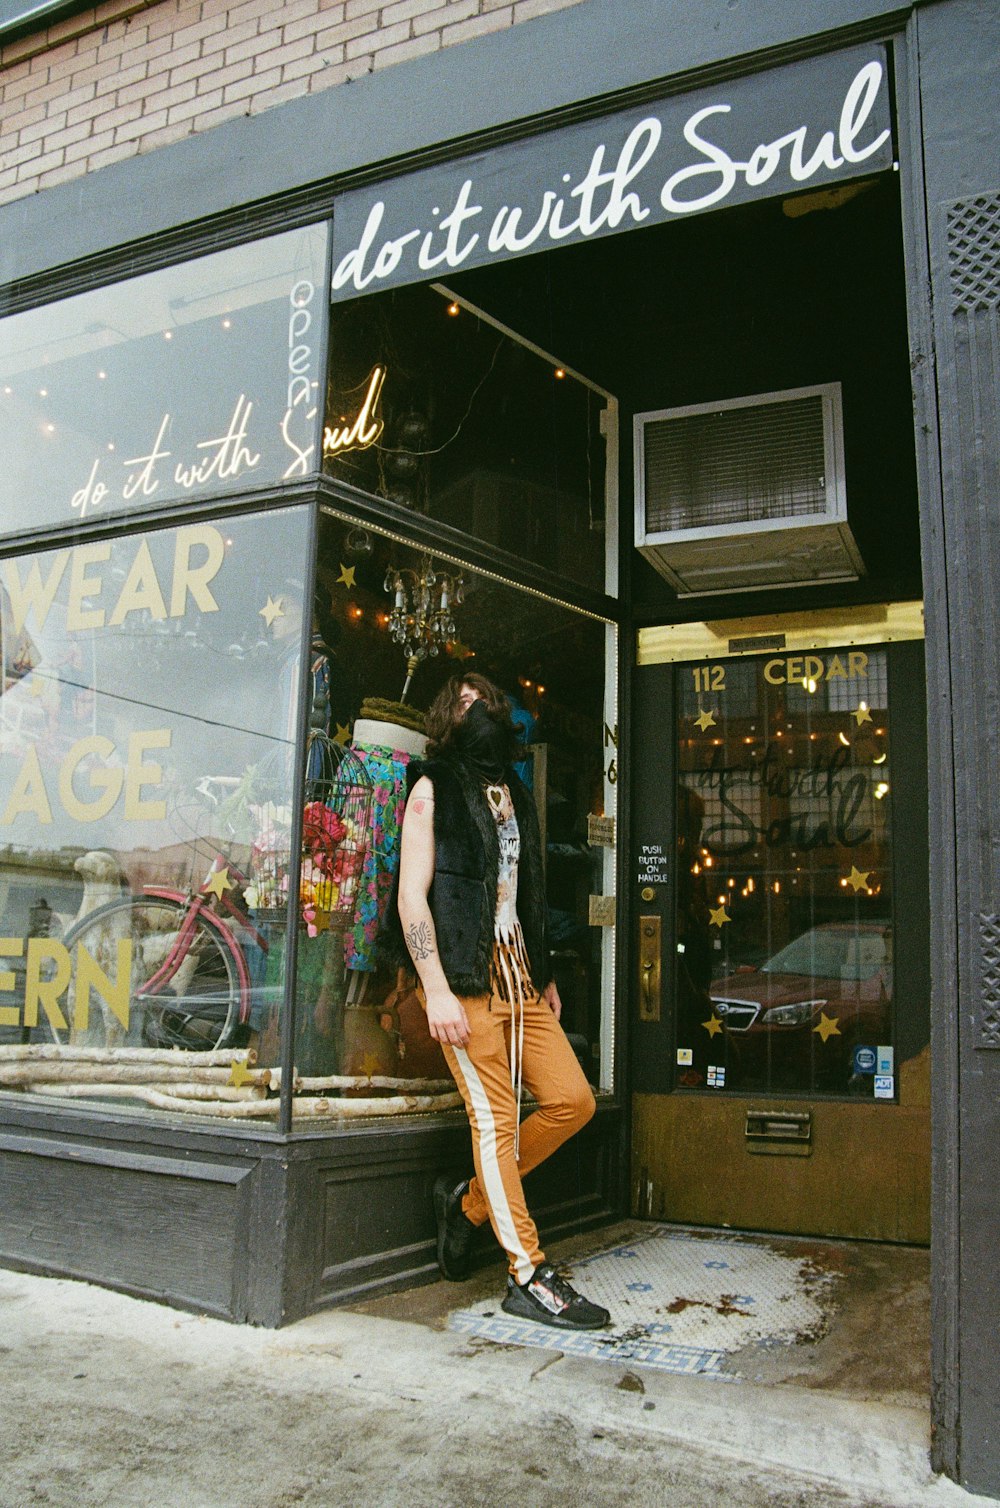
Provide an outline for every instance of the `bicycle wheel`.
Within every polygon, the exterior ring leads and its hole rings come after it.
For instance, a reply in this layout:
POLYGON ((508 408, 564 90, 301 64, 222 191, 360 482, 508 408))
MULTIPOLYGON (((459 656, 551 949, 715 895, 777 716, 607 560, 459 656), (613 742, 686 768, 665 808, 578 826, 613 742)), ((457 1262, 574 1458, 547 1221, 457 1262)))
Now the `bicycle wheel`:
POLYGON ((239 989, 235 959, 224 936, 203 913, 192 917, 187 904, 166 897, 125 897, 97 909, 71 928, 62 942, 73 956, 74 975, 63 1006, 67 1027, 50 1029, 57 1043, 100 1047, 137 1046, 207 1050, 227 1044, 238 1027, 239 989), (110 989, 83 961, 90 982, 81 974, 81 948, 111 983, 110 989), (118 975, 121 958, 129 971, 128 990, 118 975), (80 992, 83 977, 87 998, 80 992))

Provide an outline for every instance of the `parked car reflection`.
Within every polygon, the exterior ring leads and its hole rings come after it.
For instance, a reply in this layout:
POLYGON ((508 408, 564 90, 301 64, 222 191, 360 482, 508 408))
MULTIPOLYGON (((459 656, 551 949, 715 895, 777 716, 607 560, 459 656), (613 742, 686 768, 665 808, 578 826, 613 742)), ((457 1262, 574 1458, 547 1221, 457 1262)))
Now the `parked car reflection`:
POLYGON ((826 923, 807 930, 758 967, 745 965, 711 985, 711 1003, 727 1038, 743 1084, 777 1089, 809 1091, 814 1088, 868 1091, 872 1081, 859 1082, 854 1067, 854 1048, 859 1045, 877 1046, 890 1042, 892 986, 892 932, 890 923, 882 920, 859 923, 826 923))

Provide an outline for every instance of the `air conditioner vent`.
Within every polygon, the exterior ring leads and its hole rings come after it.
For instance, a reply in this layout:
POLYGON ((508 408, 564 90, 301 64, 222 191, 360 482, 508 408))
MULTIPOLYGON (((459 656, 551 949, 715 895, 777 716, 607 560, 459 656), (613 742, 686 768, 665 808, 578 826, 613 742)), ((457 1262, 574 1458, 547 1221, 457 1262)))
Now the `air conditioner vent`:
POLYGON ((857 578, 864 568, 847 524, 839 383, 638 415, 635 421, 636 463, 636 545, 682 596, 857 578))

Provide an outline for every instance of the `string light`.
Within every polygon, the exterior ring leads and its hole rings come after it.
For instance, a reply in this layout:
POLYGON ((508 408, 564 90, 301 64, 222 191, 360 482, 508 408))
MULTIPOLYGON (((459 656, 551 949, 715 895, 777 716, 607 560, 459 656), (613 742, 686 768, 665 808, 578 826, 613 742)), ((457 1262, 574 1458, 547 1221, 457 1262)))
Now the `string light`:
POLYGON ((565 369, 561 367, 557 367, 554 371, 554 377, 558 380, 565 379, 566 375, 567 375, 565 369))
POLYGON ((460 311, 460 305, 454 301, 447 306, 447 314, 450 316, 455 317, 459 315, 460 311))

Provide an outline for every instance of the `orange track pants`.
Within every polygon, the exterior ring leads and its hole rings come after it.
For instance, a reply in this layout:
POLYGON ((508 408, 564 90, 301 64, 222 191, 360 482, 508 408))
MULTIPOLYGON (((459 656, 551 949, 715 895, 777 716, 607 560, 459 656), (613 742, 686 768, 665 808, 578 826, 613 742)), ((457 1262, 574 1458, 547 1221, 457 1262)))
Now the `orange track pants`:
POLYGON ((507 1253, 511 1275, 522 1285, 545 1259, 539 1246, 537 1228, 527 1211, 521 1180, 593 1117, 595 1098, 565 1035, 547 1003, 534 993, 524 1007, 523 1082, 539 1106, 520 1126, 519 1159, 515 1159, 516 1095, 511 1082, 510 1053, 512 1007, 494 992, 488 995, 461 998, 470 1026, 470 1038, 464 1049, 443 1043, 444 1054, 464 1100, 472 1131, 475 1175, 463 1200, 463 1212, 477 1226, 489 1219, 498 1241, 507 1253))

